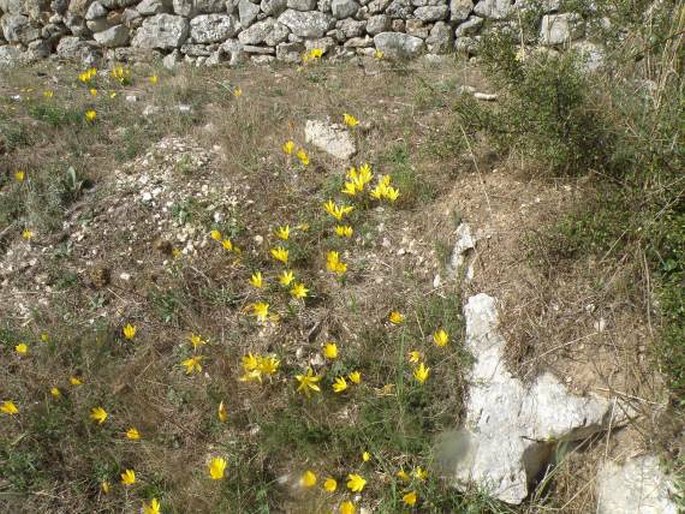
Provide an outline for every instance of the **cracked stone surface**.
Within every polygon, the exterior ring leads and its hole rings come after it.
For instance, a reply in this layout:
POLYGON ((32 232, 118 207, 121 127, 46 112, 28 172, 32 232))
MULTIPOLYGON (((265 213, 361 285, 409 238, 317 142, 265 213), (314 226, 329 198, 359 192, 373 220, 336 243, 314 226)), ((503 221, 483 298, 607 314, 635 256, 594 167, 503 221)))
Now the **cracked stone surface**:
POLYGON ((597 396, 583 397, 569 394, 564 386, 550 373, 543 374, 531 385, 525 385, 505 368, 503 353, 506 343, 498 330, 498 316, 494 298, 483 293, 470 297, 464 309, 466 324, 466 345, 475 360, 470 378, 470 388, 465 426, 459 435, 459 457, 454 459, 456 484, 459 488, 474 482, 494 497, 511 504, 520 504, 529 494, 528 485, 548 464, 557 442, 581 439, 592 433, 602 429, 611 411, 611 402, 597 396))
POLYGON ((313 120, 307 120, 305 127, 305 136, 306 142, 314 145, 314 146, 340 160, 347 160, 356 153, 356 148, 353 139, 347 130, 341 125, 328 122, 313 120))
POLYGON ((598 496, 597 514, 675 514, 679 511, 672 497, 675 491, 674 483, 663 471, 657 458, 650 454, 630 459, 623 463, 605 462, 598 472, 597 490, 598 496))

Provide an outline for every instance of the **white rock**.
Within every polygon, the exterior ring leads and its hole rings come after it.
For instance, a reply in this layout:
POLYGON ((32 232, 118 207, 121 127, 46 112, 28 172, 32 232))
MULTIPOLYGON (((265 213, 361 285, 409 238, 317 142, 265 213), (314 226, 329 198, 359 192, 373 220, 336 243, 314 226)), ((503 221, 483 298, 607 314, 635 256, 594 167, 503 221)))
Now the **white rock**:
POLYGON ((498 331, 498 318, 494 298, 482 293, 469 298, 464 310, 466 325, 466 346, 475 359, 469 379, 470 388, 465 426, 455 441, 451 442, 452 449, 444 449, 440 459, 454 467, 456 487, 463 488, 474 482, 487 493, 506 503, 519 504, 528 496, 528 484, 547 465, 556 441, 577 440, 601 429, 611 407, 607 400, 595 396, 583 397, 570 395, 559 381, 549 373, 543 374, 529 387, 506 370, 503 354, 506 343, 498 331))
POLYGON ((158 14, 145 20, 134 36, 131 45, 135 47, 147 48, 174 49, 179 47, 186 41, 189 31, 189 23, 187 19, 180 16, 175 16, 168 14, 158 14))
POLYGON ((311 144, 340 160, 346 160, 353 156, 356 152, 356 148, 353 140, 348 131, 342 125, 315 120, 307 120, 305 127, 305 138, 306 142, 311 144))
POLYGON ((596 514, 676 514, 678 510, 674 499, 676 491, 674 481, 663 472, 656 456, 646 455, 630 459, 622 464, 607 462, 602 465, 598 473, 597 490, 598 501, 596 514))
POLYGON ((561 14, 543 15, 540 33, 541 44, 548 46, 563 45, 581 37, 584 33, 584 25, 581 17, 575 13, 565 13, 561 14))
POLYGON ((196 43, 210 43, 223 41, 234 36, 237 32, 239 28, 238 20, 234 16, 218 14, 208 14, 194 17, 190 22, 190 35, 196 43))
POLYGON ((374 36, 374 41, 376 48, 382 51, 386 57, 393 59, 408 59, 416 57, 425 49, 424 41, 418 37, 413 36, 401 33, 391 32, 383 32, 374 36))
POLYGON ((319 38, 324 36, 327 30, 331 28, 334 21, 332 17, 324 13, 316 11, 303 12, 291 9, 288 9, 279 16, 278 21, 289 28, 294 35, 303 38, 319 38))
POLYGON ((248 28, 256 19, 260 11, 260 6, 255 4, 247 0, 240 0, 238 7, 238 11, 240 22, 243 28, 248 28))

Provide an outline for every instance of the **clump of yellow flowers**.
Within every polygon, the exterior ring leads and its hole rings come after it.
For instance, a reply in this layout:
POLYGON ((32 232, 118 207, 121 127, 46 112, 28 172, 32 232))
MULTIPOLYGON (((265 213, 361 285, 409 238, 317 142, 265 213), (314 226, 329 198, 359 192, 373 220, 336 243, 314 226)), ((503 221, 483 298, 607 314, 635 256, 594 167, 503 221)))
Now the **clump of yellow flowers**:
POLYGON ((126 85, 130 84, 131 78, 131 70, 121 65, 117 65, 112 69, 111 74, 112 78, 113 78, 122 85, 126 85))

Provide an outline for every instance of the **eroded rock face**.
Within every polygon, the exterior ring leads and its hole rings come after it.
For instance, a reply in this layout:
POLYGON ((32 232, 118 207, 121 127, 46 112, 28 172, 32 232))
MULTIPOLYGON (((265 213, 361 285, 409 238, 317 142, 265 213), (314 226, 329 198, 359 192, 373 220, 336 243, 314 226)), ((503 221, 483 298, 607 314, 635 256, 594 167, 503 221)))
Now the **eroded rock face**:
POLYGON ((288 27, 293 34, 299 37, 306 38, 321 38, 333 26, 333 19, 328 15, 317 11, 303 12, 291 9, 287 9, 278 19, 280 23, 288 27))
POLYGON ((555 442, 581 439, 602 429, 611 409, 611 404, 605 399, 595 396, 582 397, 569 394, 564 386, 550 373, 543 374, 530 386, 525 385, 505 369, 503 353, 506 342, 498 330, 498 316, 494 298, 482 293, 469 298, 464 310, 466 325, 466 345, 475 360, 469 381, 470 385, 465 426, 458 436, 458 455, 440 457, 454 466, 455 483, 459 488, 475 483, 493 497, 511 504, 520 504, 528 495, 528 485, 549 462, 555 442))
POLYGON ((356 148, 352 139, 349 133, 343 126, 326 122, 314 120, 307 120, 305 127, 305 134, 306 142, 312 144, 318 148, 338 159, 342 160, 346 160, 353 156, 356 152, 356 148))
POLYGON ((647 455, 630 459, 622 464, 611 462, 604 463, 598 473, 597 488, 598 503, 596 514, 677 514, 678 510, 674 500, 675 488, 673 480, 665 474, 656 457, 647 455))

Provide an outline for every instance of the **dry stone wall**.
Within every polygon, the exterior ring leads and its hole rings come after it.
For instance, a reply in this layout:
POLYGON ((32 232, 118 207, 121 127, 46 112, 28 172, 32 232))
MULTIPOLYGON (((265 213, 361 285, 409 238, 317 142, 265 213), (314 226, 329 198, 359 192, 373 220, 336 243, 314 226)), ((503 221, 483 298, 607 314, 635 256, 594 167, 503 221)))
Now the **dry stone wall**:
MULTIPOLYGON (((520 10, 533 8, 521 0, 156 0, 0 0, 0 65, 34 60, 55 55, 60 58, 80 60, 89 65, 104 59, 120 61, 162 57, 169 66, 183 60, 200 64, 239 63, 245 60, 299 62, 304 51, 316 48, 333 57, 374 53, 379 49, 387 58, 412 58, 424 53, 442 54, 454 51, 473 52, 484 31, 505 27, 517 18, 520 10)), ((559 1, 543 0, 540 39, 546 46, 563 45, 583 37, 584 21, 574 13, 562 12, 559 1)))

